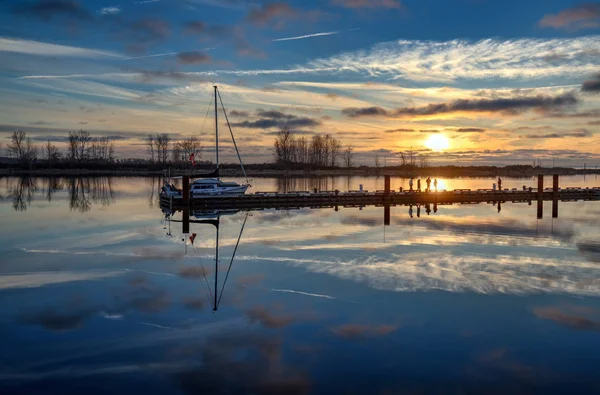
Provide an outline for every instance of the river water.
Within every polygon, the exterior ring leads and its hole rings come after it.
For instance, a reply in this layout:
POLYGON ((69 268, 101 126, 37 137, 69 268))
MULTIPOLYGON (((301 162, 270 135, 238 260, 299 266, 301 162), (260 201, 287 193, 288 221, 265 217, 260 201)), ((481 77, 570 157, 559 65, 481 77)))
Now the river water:
MULTIPOLYGON (((524 203, 450 205, 391 208, 391 225, 383 226, 383 207, 281 210, 223 213, 219 218, 219 266, 215 267, 216 227, 199 214, 191 226, 194 241, 182 233, 181 212, 166 217, 157 203, 159 180, 148 178, 0 179, 0 394, 122 394, 227 394, 594 393, 600 390, 600 224, 600 202, 560 202, 558 219, 551 219, 551 204, 546 203, 542 220, 537 218, 535 205, 524 203)), ((383 178, 341 177, 313 179, 253 179, 252 191, 330 190, 383 189, 383 178)), ((490 188, 494 179, 439 179, 439 189, 490 188)), ((598 177, 561 177, 561 186, 600 186, 598 177)), ((503 179, 503 188, 536 187, 536 179, 503 179)), ((393 178, 392 188, 408 187, 408 180, 393 178)))

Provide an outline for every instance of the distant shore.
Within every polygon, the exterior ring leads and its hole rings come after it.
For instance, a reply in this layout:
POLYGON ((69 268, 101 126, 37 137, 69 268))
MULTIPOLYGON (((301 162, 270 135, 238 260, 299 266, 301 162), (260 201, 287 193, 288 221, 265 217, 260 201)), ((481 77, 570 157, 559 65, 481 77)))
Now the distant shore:
MULTIPOLYGON (((462 167, 450 166, 408 169, 402 168, 385 168, 363 167, 346 169, 342 168, 318 169, 276 169, 254 168, 250 165, 246 170, 247 177, 261 178, 282 177, 286 178, 291 177, 297 178, 310 177, 327 177, 378 176, 389 175, 397 177, 487 177, 497 177, 528 178, 540 174, 549 175, 554 174, 567 175, 600 174, 600 169, 548 168, 537 168, 529 167, 525 168, 505 167, 476 167, 468 166, 462 167)), ((49 169, 0 169, 0 177, 20 176, 55 177, 108 176, 160 177, 165 175, 165 170, 143 169, 144 168, 130 169, 49 169)), ((196 178, 209 170, 171 169, 171 176, 190 175, 196 178)), ((221 168, 220 173, 221 177, 244 177, 240 168, 221 168)))

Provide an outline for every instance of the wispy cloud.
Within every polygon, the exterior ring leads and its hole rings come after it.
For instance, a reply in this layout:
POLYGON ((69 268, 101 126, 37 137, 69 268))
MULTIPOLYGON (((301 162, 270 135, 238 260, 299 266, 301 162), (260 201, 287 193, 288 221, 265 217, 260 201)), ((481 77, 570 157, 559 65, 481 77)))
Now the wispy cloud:
MULTIPOLYGON (((588 50, 597 46, 600 36, 583 37, 563 39, 522 39, 501 41, 490 39, 474 42, 462 40, 454 40, 445 42, 404 40, 379 44, 367 51, 363 50, 343 53, 327 58, 317 59, 303 65, 296 65, 282 69, 216 70, 199 73, 203 76, 230 75, 240 76, 352 73, 372 78, 403 79, 422 82, 443 82, 448 83, 464 80, 504 79, 509 80, 524 79, 546 79, 553 78, 553 83, 557 84, 557 77, 587 76, 596 73, 600 64, 600 52, 588 50), (563 55, 560 59, 550 62, 543 58, 556 53, 563 55)), ((94 75, 77 74, 69 76, 30 76, 27 78, 74 78, 94 75)))
POLYGON ((0 38, 0 52, 10 52, 34 55, 51 56, 79 57, 88 58, 115 57, 122 57, 119 54, 108 51, 83 48, 79 47, 67 46, 28 40, 4 38, 0 38))
POLYGON ((140 1, 133 3, 136 4, 145 4, 159 2, 162 0, 143 0, 145 1, 140 1))
POLYGON ((112 15, 117 14, 121 12, 120 6, 111 6, 109 7, 104 7, 98 10, 97 13, 100 15, 112 15))
POLYGON ((444 42, 403 40, 378 44, 368 51, 353 51, 310 62, 307 66, 316 70, 332 68, 338 72, 343 71, 365 74, 371 77, 381 76, 394 79, 406 79, 420 81, 434 81, 451 82, 458 79, 470 80, 492 78, 516 79, 523 78, 547 78, 565 75, 584 75, 596 72, 600 63, 600 53, 589 50, 596 47, 600 37, 595 36, 561 39, 526 39, 504 40, 487 39, 475 42, 463 40, 453 40, 444 42), (548 62, 546 58, 551 54, 561 53, 563 58, 548 62))
POLYGON ((550 14, 545 16, 538 24, 542 27, 549 27, 558 29, 579 30, 589 28, 596 28, 600 27, 600 3, 586 3, 562 11, 557 14, 550 14))
POLYGON ((295 40, 298 40, 315 37, 326 36, 335 35, 340 33, 340 31, 333 31, 331 32, 326 32, 316 33, 298 36, 275 39, 271 40, 274 42, 285 41, 295 40))

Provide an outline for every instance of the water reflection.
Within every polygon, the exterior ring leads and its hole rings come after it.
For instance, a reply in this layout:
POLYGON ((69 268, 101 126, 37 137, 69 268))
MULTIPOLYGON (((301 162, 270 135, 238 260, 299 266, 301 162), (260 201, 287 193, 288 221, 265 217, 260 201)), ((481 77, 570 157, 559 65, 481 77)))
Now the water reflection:
POLYGON ((37 188, 35 178, 27 177, 22 177, 18 178, 11 178, 7 179, 7 188, 8 196, 12 201, 12 206, 15 211, 26 211, 28 206, 32 201, 37 188))
POLYGON ((33 194, 42 200, 51 188, 52 205, 28 205, 26 187, 21 195, 28 212, 13 212, 10 199, 5 202, 5 225, 0 241, 0 324, 4 339, 0 362, 0 393, 80 393, 82 388, 92 388, 99 393, 130 393, 132 387, 144 393, 300 393, 594 393, 600 346, 600 246, 600 202, 561 202, 561 219, 552 219, 547 205, 544 218, 537 220, 535 204, 502 202, 500 216, 492 202, 473 205, 422 205, 404 206, 250 211, 189 210, 189 232, 185 233, 182 211, 148 209, 151 179, 114 179, 110 185, 98 188, 114 192, 110 206, 102 206, 84 182, 78 185, 76 179, 59 179, 57 185, 39 181, 33 194), (69 212, 71 182, 91 208, 82 216, 77 208, 69 212), (55 227, 60 215, 60 232, 55 227))
MULTIPOLYGON (((232 253, 222 285, 219 282, 219 267, 221 263, 219 257, 220 251, 219 247, 221 224, 221 218, 225 216, 229 216, 237 214, 239 210, 194 210, 191 214, 192 220, 187 210, 181 212, 182 216, 182 220, 174 220, 172 216, 176 213, 167 207, 163 206, 162 210, 164 217, 165 228, 168 229, 167 236, 172 237, 171 228, 171 222, 181 222, 181 232, 186 254, 189 245, 198 258, 199 268, 188 268, 186 274, 190 275, 193 273, 200 273, 205 281, 208 293, 209 301, 213 307, 213 311, 217 311, 222 299, 223 295, 235 258, 250 212, 246 212, 232 253), (204 267, 202 263, 203 258, 199 249, 195 242, 199 234, 195 232, 190 234, 190 224, 194 224, 195 227, 210 225, 215 229, 214 272, 214 281, 212 289, 208 279, 208 272, 204 267)), ((192 304, 202 304, 200 300, 194 299, 187 302, 192 304)))
POLYGON ((68 179, 69 202, 69 206, 71 210, 82 212, 90 211, 92 203, 99 204, 103 206, 109 206, 115 199, 112 184, 112 178, 107 177, 82 178, 76 178, 68 179))

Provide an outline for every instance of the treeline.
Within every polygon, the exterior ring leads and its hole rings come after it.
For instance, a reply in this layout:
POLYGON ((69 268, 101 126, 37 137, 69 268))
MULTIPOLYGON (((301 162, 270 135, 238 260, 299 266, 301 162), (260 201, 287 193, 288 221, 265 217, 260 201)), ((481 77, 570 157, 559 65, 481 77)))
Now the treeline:
POLYGON ((71 131, 66 138, 66 149, 64 155, 55 144, 48 140, 40 147, 36 146, 33 142, 32 138, 27 136, 27 133, 23 131, 15 131, 11 134, 9 143, 6 148, 7 156, 23 164, 30 166, 39 159, 52 163, 67 162, 79 164, 85 162, 113 162, 115 159, 115 148, 114 143, 109 137, 93 137, 89 132, 82 130, 77 131, 71 131))
POLYGON ((202 145, 198 137, 193 136, 182 140, 174 140, 170 135, 165 133, 148 135, 145 141, 146 150, 149 155, 149 159, 116 159, 115 141, 109 137, 95 137, 85 130, 71 131, 65 137, 65 142, 63 148, 49 140, 43 143, 35 144, 33 139, 23 131, 18 130, 11 133, 10 140, 5 149, 6 156, 13 160, 9 167, 31 168, 35 167, 62 168, 110 169, 123 166, 136 168, 145 167, 153 169, 161 169, 168 165, 173 165, 180 168, 190 167, 191 159, 203 165, 199 160, 201 156, 202 145))
POLYGON ((329 134, 321 135, 314 135, 309 139, 304 136, 297 137, 286 128, 277 133, 274 144, 274 159, 276 164, 281 165, 288 165, 292 164, 309 165, 315 167, 336 167, 341 158, 346 167, 353 167, 354 147, 350 145, 343 146, 341 140, 329 134))
POLYGON ((165 133, 160 134, 149 134, 146 139, 146 150, 149 155, 149 159, 150 163, 173 164, 186 167, 193 160, 198 162, 201 157, 202 144, 199 138, 194 136, 178 141, 173 141, 171 137, 165 133))

